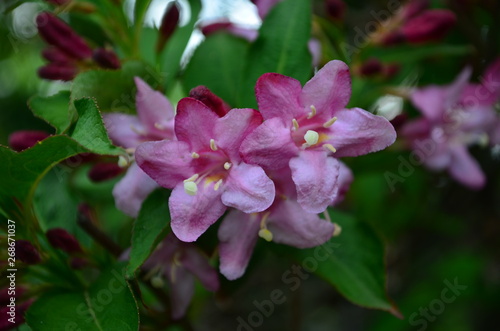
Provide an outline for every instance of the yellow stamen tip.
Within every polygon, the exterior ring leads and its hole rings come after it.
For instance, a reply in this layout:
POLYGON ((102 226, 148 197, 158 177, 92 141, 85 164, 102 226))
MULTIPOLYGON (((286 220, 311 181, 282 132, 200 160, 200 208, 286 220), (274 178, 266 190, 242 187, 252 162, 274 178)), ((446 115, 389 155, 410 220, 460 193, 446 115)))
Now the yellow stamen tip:
POLYGON ((273 235, 271 231, 270 232, 267 228, 264 228, 260 229, 258 234, 259 236, 260 237, 269 242, 271 242, 273 238, 273 235))
POLYGON ((335 228, 334 229, 333 237, 336 237, 340 235, 342 231, 342 228, 336 223, 334 223, 335 228))
POLYGON ((127 167, 129 165, 129 161, 128 158, 124 157, 125 156, 120 155, 118 159, 118 166, 122 168, 127 167))
POLYGON ((217 147, 214 139, 210 139, 210 147, 213 151, 217 151, 218 148, 217 147))
POLYGON ((232 164, 230 162, 226 162, 224 165, 224 169, 227 170, 229 170, 231 168, 232 164))
POLYGON ((306 142, 307 145, 310 146, 314 145, 318 142, 319 138, 319 134, 315 131, 311 130, 308 130, 304 136, 304 138, 306 142))
POLYGON ((336 122, 337 118, 338 117, 334 117, 332 118, 323 124, 323 127, 327 128, 334 124, 336 122))
POLYGON ((221 178, 219 181, 218 180, 214 186, 214 190, 217 191, 220 187, 220 186, 223 182, 223 181, 221 178))
POLYGON ((194 152, 191 154, 191 156, 194 160, 195 159, 199 158, 200 156, 198 153, 194 152))
POLYGON ((310 106, 311 112, 308 114, 307 119, 309 119, 313 117, 317 114, 317 110, 314 105, 312 105, 310 106))
POLYGON ((324 144, 323 147, 327 149, 333 153, 337 153, 335 152, 337 151, 335 147, 334 147, 330 144, 324 144))
POLYGON ((187 194, 193 196, 195 196, 198 190, 197 184, 195 182, 191 181, 184 181, 184 189, 187 194))
POLYGON ((294 119, 296 118, 292 119, 293 129, 295 131, 299 129, 299 125, 296 119, 294 119))

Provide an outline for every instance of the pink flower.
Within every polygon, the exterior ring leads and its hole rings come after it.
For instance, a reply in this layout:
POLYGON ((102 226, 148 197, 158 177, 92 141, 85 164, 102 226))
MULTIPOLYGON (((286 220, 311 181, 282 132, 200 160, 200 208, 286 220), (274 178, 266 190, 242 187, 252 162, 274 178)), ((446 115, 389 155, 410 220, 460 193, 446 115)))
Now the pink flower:
POLYGON ((293 181, 296 186, 299 204, 307 211, 313 213, 323 212, 333 201, 337 193, 338 187, 339 162, 332 156, 339 157, 356 156, 384 149, 395 141, 396 135, 392 125, 384 118, 358 108, 346 109, 351 93, 351 83, 347 65, 340 61, 330 61, 302 88, 300 82, 292 78, 274 73, 268 73, 261 76, 256 84, 256 94, 259 108, 265 121, 243 141, 241 151, 245 161, 252 164, 257 164, 267 169, 279 169, 290 166, 293 181))
POLYGON ((479 165, 468 152, 468 146, 479 143, 487 143, 489 136, 494 144, 495 136, 495 123, 498 119, 495 113, 494 106, 500 96, 500 62, 497 62, 488 69, 485 74, 486 80, 481 84, 467 84, 472 70, 465 68, 455 81, 450 86, 432 86, 416 90, 411 97, 412 102, 421 112, 423 117, 408 123, 402 128, 403 135, 408 139, 415 150, 425 154, 424 163, 427 167, 433 170, 448 170, 451 176, 459 182, 473 189, 481 189, 485 183, 485 177, 479 165), (424 151, 422 146, 427 146, 424 151))
POLYGON ((274 198, 275 192, 274 185, 260 166, 247 164, 241 158, 239 149, 242 140, 263 121, 259 113, 252 109, 233 109, 221 118, 206 105, 198 100, 188 97, 179 101, 175 122, 176 142, 167 140, 143 143, 137 148, 136 159, 140 167, 160 185, 167 188, 173 188, 169 203, 172 230, 180 240, 190 242, 195 240, 226 211, 227 207, 233 207, 247 213, 259 212, 269 208, 274 198))
MULTIPOLYGON (((104 121, 110 137, 114 144, 124 147, 133 154, 137 146, 144 141, 148 141, 166 139, 174 139, 174 109, 166 97, 161 93, 152 89, 144 81, 136 77, 135 81, 137 88, 136 102, 137 116, 118 113, 110 113, 104 114, 104 121)), ((144 200, 158 185, 133 162, 124 177, 114 186, 113 193, 117 208, 132 217, 136 217, 144 200)))

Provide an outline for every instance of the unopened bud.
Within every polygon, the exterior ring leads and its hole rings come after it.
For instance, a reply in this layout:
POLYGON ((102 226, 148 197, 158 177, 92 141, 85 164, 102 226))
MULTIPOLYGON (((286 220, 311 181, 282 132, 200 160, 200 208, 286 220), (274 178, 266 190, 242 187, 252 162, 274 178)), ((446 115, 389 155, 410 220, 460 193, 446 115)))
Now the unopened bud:
POLYGON ((382 72, 383 66, 381 62, 376 58, 370 58, 362 64, 359 70, 360 75, 363 76, 369 77, 378 74, 382 72))
POLYGON ((92 57, 92 50, 88 45, 83 38, 82 38, 67 24, 52 14, 47 12, 42 12, 37 16, 36 20, 39 33, 44 40, 51 45, 55 46, 70 56, 77 59, 86 59, 92 57))
POLYGON ((26 311, 35 300, 31 299, 19 304, 15 303, 15 312, 14 316, 10 315, 12 311, 10 306, 0 308, 0 331, 6 331, 15 329, 17 330, 21 324, 25 322, 24 316, 26 311))
POLYGON ((325 10, 329 18, 340 21, 343 20, 345 12, 346 6, 346 4, 341 0, 325 0, 325 10))
POLYGON ((41 260, 41 259, 39 251, 30 242, 26 240, 16 240, 15 244, 16 252, 16 257, 21 261, 27 264, 36 264, 42 261, 41 260))
POLYGON ((200 101, 208 107, 220 117, 224 116, 228 113, 231 108, 221 98, 214 94, 211 90, 204 86, 198 86, 194 88, 189 92, 189 97, 195 98, 200 101))
POLYGON ((93 166, 90 170, 88 174, 89 179, 90 179, 94 182, 100 182, 108 180, 113 178, 121 174, 125 170, 116 163, 100 163, 93 166))
POLYGON ((448 10, 440 9, 433 10, 427 10, 420 15, 410 20, 403 26, 402 31, 407 41, 411 43, 420 43, 430 41, 436 41, 445 37, 445 36, 456 23, 456 17, 454 13, 448 10))
POLYGON ((400 31, 396 31, 394 32, 390 32, 384 35, 381 39, 381 44, 385 46, 390 46, 400 44, 406 41, 405 35, 401 32, 400 31))
POLYGON ((103 68, 112 69, 119 69, 121 66, 120 60, 114 51, 110 49, 102 48, 96 48, 93 55, 93 60, 100 66, 103 68))
POLYGON ((64 53, 57 48, 55 47, 49 47, 51 48, 47 48, 42 51, 42 57, 51 62, 63 64, 70 64, 73 60, 64 53))
POLYGON ((0 305, 3 306, 7 305, 11 301, 11 297, 17 298, 16 299, 20 297, 24 294, 26 290, 24 287, 20 286, 16 286, 15 293, 11 294, 8 293, 12 291, 7 287, 0 290, 0 305))
POLYGON ((407 20, 418 15, 424 11, 425 10, 429 8, 430 4, 429 0, 410 0, 401 8, 402 14, 404 19, 407 20))
POLYGON ((33 146, 38 142, 43 140, 49 136, 49 134, 45 132, 41 131, 21 130, 23 131, 17 131, 11 134, 8 139, 9 145, 12 149, 19 152, 33 146))
POLYGON ((166 43, 170 38, 176 29, 179 21, 179 9, 175 1, 165 10, 159 30, 159 35, 156 47, 156 52, 159 53, 162 51, 166 43))
POLYGON ((75 66, 71 64, 54 63, 50 63, 38 69, 38 74, 40 78, 51 80, 58 80, 69 81, 73 79, 77 74, 78 70, 75 66))
POLYGON ((76 238, 64 229, 60 228, 54 228, 47 231, 46 236, 49 242, 53 247, 58 248, 70 254, 75 253, 81 253, 82 251, 81 247, 79 243, 76 238))

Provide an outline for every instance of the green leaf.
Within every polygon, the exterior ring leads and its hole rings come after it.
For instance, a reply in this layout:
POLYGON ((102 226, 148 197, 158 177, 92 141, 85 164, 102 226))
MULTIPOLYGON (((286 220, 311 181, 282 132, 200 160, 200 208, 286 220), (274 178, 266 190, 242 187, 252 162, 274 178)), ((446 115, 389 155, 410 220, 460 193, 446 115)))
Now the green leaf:
POLYGON ((74 113, 70 112, 70 91, 62 91, 52 96, 47 97, 37 96, 33 97, 27 102, 34 115, 44 120, 56 129, 56 134, 60 134, 66 131, 69 127, 73 118, 74 113))
POLYGON ((384 259, 384 248, 383 244, 371 228, 367 225, 358 221, 349 215, 333 211, 329 211, 332 221, 340 225, 342 229, 340 236, 334 237, 322 246, 329 255, 318 254, 317 248, 298 250, 296 256, 303 262, 310 259, 315 259, 317 266, 312 272, 323 278, 338 289, 340 293, 350 301, 364 307, 385 310, 397 315, 398 311, 391 303, 387 297, 385 286, 386 282, 384 259))
POLYGON ((134 24, 142 26, 142 24, 148 8, 152 1, 153 0, 137 0, 135 1, 134 14, 134 24))
POLYGON ((158 77, 154 77, 154 71, 141 62, 133 61, 125 63, 120 70, 92 70, 81 73, 74 80, 71 91, 71 101, 85 97, 91 97, 95 99, 99 108, 102 112, 119 112, 132 113, 135 108, 135 93, 136 89, 133 79, 135 75, 143 78, 158 79, 158 77))
POLYGON ((100 331, 117 330, 130 331, 139 329, 139 316, 137 304, 123 276, 124 263, 121 263, 103 272, 100 276, 87 290, 70 292, 66 291, 55 291, 47 293, 38 298, 28 310, 26 314, 26 323, 35 331, 46 331, 61 330, 100 331))
POLYGON ((78 112, 79 118, 72 134, 72 138, 79 142, 83 146, 87 148, 88 150, 98 154, 113 155, 118 155, 123 154, 123 150, 113 145, 109 138, 100 113, 95 103, 92 99, 80 99, 73 102, 78 112))
POLYGON ((245 107, 246 105, 238 104, 238 93, 243 76, 244 62, 242 61, 248 49, 248 42, 242 39, 223 33, 218 33, 207 38, 196 50, 183 75, 183 83, 186 91, 200 85, 206 86, 213 92, 234 107, 245 107))
POLYGON ((252 45, 248 53, 244 84, 241 97, 242 103, 249 107, 255 107, 254 87, 257 80, 263 73, 274 72, 292 77, 304 83, 309 79, 312 71, 312 58, 307 46, 310 38, 311 22, 311 3, 307 0, 286 0, 279 3, 269 12, 260 29, 258 38, 252 45))
POLYGON ((426 45, 405 45, 390 47, 367 49, 363 54, 363 58, 368 59, 366 58, 374 57, 379 59, 383 62, 414 63, 418 62, 430 57, 441 57, 445 58, 451 56, 463 56, 472 53, 475 49, 470 45, 433 44, 426 45))
MULTIPOLYGON (((189 1, 191 12, 191 17, 189 23, 181 27, 178 26, 173 35, 171 36, 162 52, 159 55, 160 69, 166 85, 169 91, 172 87, 175 79, 181 68, 181 59, 191 36, 195 25, 198 20, 198 18, 201 8, 201 4, 200 0, 191 0, 189 1)), ((152 44, 150 52, 155 48, 152 44)))
POLYGON ((169 229, 170 217, 168 201, 171 192, 164 190, 156 190, 144 202, 140 211, 137 219, 134 224, 132 235, 132 243, 129 262, 126 271, 126 279, 133 278, 136 270, 142 265, 165 235, 169 229))

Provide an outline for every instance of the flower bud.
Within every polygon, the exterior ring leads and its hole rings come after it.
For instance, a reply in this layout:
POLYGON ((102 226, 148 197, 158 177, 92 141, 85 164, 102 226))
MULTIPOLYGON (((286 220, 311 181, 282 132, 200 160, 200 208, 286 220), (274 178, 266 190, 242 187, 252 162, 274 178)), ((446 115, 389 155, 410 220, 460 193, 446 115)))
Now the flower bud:
POLYGON ((25 288, 20 286, 16 286, 15 292, 12 296, 8 293, 11 291, 8 287, 1 289, 0 290, 0 305, 3 306, 7 305, 10 301, 10 298, 13 297, 17 298, 21 297, 26 290, 25 288))
POLYGON ((402 15, 405 20, 407 20, 418 15, 424 11, 424 10, 428 9, 430 5, 429 0, 410 0, 403 6, 402 11, 402 15))
POLYGON ((436 41, 442 39, 456 23, 456 17, 454 13, 448 10, 438 9, 434 10, 428 10, 416 17, 408 21, 402 28, 402 32, 409 43, 420 43, 430 41, 436 41))
POLYGON ((17 330, 21 324, 25 322, 24 316, 25 312, 35 300, 31 299, 20 304, 16 304, 16 311, 13 324, 9 319, 11 316, 9 315, 10 307, 2 307, 0 310, 0 331, 6 331, 15 329, 17 330))
POLYGON ((58 248, 70 254, 77 253, 81 253, 82 251, 81 247, 79 243, 76 238, 64 229, 60 228, 54 228, 46 231, 46 236, 49 242, 53 247, 58 248))
POLYGON ((108 180, 113 178, 121 174, 125 170, 116 163, 98 163, 91 168, 88 174, 89 179, 90 179, 94 182, 100 182, 108 180))
POLYGON ((189 96, 198 100, 202 102, 219 116, 222 117, 228 113, 231 108, 219 97, 212 92, 205 86, 199 86, 194 88, 190 90, 189 96))
POLYGON ((363 63, 359 69, 359 73, 361 76, 365 76, 367 77, 375 75, 381 73, 383 69, 383 65, 382 64, 378 59, 374 58, 369 59, 363 63))
POLYGON ((73 79, 77 74, 78 70, 75 66, 71 64, 57 63, 50 63, 38 69, 38 74, 40 78, 51 80, 58 80, 69 81, 73 79))
POLYGON ((41 12, 36 19, 38 29, 41 36, 48 44, 55 46, 70 56, 77 59, 86 59, 92 57, 92 50, 88 45, 69 25, 50 13, 46 12, 41 12))
POLYGON ((102 48, 98 48, 94 50, 93 59, 97 64, 103 68, 112 69, 119 69, 121 66, 120 60, 114 51, 109 49, 102 48))
POLYGON ((156 47, 156 51, 157 53, 161 52, 164 47, 166 43, 174 32, 176 28, 179 21, 179 10, 175 1, 174 0, 173 4, 166 9, 164 14, 162 20, 159 30, 159 35, 156 47))
POLYGON ((16 240, 15 244, 16 252, 16 257, 21 261, 27 264, 36 264, 42 261, 39 252, 29 241, 25 240, 16 240))
POLYGON ((406 41, 405 35, 399 31, 395 31, 386 34, 382 37, 381 44, 385 46, 390 46, 400 44, 406 41))
POLYGON ((325 10, 329 18, 340 21, 343 20, 345 12, 346 6, 343 0, 325 0, 325 10))
POLYGON ((42 51, 42 57, 51 62, 65 64, 70 64, 73 60, 64 53, 57 48, 55 47, 49 47, 51 48, 47 48, 42 51))
POLYGON ((8 139, 10 147, 14 150, 18 152, 24 150, 33 146, 38 142, 43 140, 49 136, 49 134, 45 132, 41 131, 21 130, 23 131, 17 131, 11 134, 8 139))

